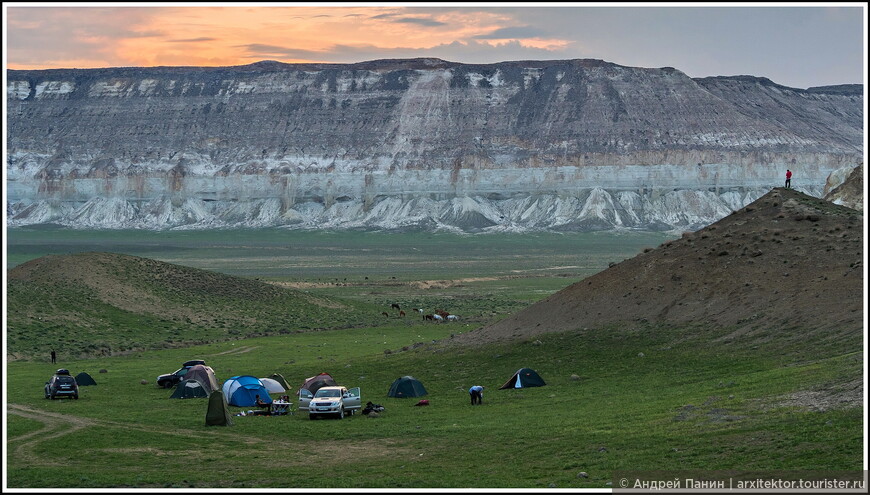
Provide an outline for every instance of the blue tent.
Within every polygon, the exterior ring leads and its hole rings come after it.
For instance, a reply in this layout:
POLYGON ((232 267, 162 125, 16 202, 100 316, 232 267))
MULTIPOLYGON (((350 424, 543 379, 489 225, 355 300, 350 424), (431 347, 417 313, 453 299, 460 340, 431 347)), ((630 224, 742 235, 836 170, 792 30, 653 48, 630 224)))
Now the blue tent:
POLYGON ((226 399, 228 405, 243 407, 256 406, 256 396, 259 395, 262 401, 270 404, 272 400, 267 389, 259 379, 253 376, 246 375, 232 377, 223 384, 222 391, 226 399))

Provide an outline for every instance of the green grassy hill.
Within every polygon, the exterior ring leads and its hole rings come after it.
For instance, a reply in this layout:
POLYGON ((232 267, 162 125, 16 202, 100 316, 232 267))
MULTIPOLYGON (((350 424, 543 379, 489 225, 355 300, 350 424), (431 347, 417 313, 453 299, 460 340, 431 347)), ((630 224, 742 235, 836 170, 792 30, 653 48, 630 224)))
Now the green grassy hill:
POLYGON ((7 294, 8 358, 27 358, 48 353, 50 347, 58 345, 69 355, 82 357, 186 345, 258 335, 288 333, 317 329, 371 325, 378 312, 367 307, 364 303, 315 297, 303 291, 284 288, 255 280, 162 262, 147 258, 111 253, 88 252, 68 255, 45 256, 17 266, 8 272, 7 294))

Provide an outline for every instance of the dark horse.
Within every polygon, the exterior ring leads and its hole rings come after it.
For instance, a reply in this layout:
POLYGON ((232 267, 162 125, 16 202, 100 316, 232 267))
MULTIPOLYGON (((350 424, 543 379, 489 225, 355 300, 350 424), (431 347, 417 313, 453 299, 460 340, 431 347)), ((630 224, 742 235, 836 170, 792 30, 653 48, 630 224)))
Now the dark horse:
POLYGON ((401 310, 400 305, 396 303, 392 303, 394 304, 391 304, 391 309, 401 310))

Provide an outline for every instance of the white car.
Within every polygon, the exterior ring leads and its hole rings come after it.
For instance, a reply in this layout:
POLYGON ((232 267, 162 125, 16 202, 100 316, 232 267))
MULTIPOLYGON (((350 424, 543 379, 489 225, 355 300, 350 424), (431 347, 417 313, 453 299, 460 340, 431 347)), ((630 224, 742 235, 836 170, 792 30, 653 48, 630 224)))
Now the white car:
POLYGON ((321 415, 328 415, 343 419, 347 413, 351 415, 356 411, 361 409, 361 401, 360 388, 354 388, 349 390, 343 386, 327 386, 319 389, 314 394, 304 389, 300 390, 299 397, 299 410, 309 412, 309 418, 314 419, 321 415))

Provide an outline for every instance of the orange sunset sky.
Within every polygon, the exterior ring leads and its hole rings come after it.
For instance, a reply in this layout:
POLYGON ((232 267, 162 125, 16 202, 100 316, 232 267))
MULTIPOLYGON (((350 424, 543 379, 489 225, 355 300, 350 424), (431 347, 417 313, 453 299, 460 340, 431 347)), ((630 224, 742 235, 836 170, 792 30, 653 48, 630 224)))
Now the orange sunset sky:
POLYGON ((85 68, 128 66, 220 66, 249 64, 258 61, 351 63, 384 58, 435 57, 461 63, 494 63, 508 60, 593 58, 624 65, 644 67, 674 67, 693 77, 745 74, 767 77, 780 84, 800 88, 833 84, 862 83, 865 74, 866 12, 865 3, 754 5, 723 7, 716 4, 528 3, 364 3, 26 3, 6 2, 4 6, 4 53, 8 69, 85 68))

